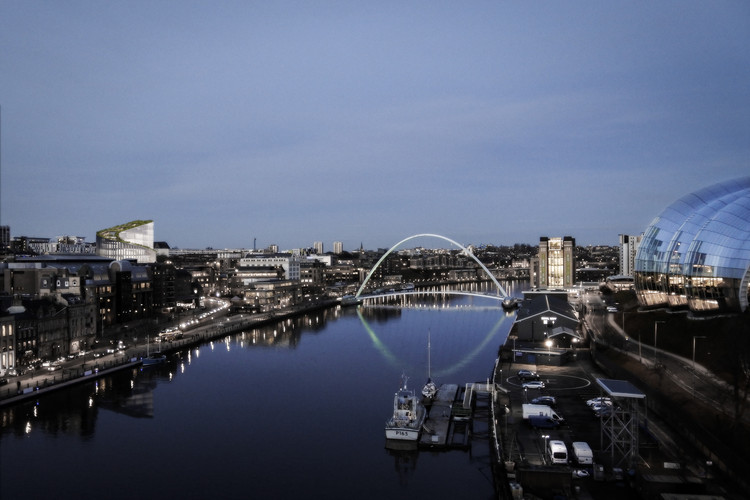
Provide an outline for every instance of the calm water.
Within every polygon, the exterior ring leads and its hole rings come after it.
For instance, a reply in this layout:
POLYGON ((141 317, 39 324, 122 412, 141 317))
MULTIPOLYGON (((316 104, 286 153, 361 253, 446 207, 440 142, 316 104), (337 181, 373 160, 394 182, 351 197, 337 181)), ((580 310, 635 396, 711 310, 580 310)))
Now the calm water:
POLYGON ((372 306, 331 310, 217 340, 173 355, 166 366, 125 371, 92 383, 39 398, 35 402, 0 411, 0 497, 4 500, 42 498, 255 498, 265 494, 273 498, 493 498, 488 446, 483 441, 468 451, 397 453, 386 450, 383 425, 391 412, 392 398, 403 372, 410 377, 410 386, 420 389, 428 372, 427 340, 429 331, 432 374, 439 384, 484 381, 491 373, 499 345, 504 342, 513 321, 494 300, 464 297, 456 299, 425 299, 402 307, 372 306))

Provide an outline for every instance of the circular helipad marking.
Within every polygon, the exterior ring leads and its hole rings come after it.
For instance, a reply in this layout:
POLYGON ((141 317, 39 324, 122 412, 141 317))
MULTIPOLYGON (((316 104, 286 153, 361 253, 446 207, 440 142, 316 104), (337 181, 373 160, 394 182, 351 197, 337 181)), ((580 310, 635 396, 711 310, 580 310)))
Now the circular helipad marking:
MULTIPOLYGON (((539 380, 545 383, 544 389, 527 389, 530 391, 555 390, 562 390, 581 389, 590 386, 591 382, 586 378, 569 375, 551 375, 547 376, 540 376, 539 380)), ((522 387, 523 382, 516 376, 511 376, 506 379, 506 382, 513 386, 522 387)))

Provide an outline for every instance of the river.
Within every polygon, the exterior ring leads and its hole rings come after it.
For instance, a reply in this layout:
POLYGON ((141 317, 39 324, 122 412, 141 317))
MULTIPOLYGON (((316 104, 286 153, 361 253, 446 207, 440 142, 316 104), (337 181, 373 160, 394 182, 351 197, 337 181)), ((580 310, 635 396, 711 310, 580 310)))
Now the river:
MULTIPOLYGON (((494 498, 488 443, 477 439, 469 450, 394 452, 385 448, 384 425, 392 410, 392 399, 403 374, 409 377, 409 385, 419 390, 427 377, 428 365, 438 384, 483 381, 491 374, 499 346, 505 341, 515 316, 504 312, 497 301, 474 297, 441 296, 411 300, 398 306, 385 304, 331 309, 218 339, 171 355, 166 365, 126 370, 0 411, 0 499, 62 498, 183 498, 359 498, 494 498)), ((512 295, 520 296, 519 285, 503 283, 512 295)))

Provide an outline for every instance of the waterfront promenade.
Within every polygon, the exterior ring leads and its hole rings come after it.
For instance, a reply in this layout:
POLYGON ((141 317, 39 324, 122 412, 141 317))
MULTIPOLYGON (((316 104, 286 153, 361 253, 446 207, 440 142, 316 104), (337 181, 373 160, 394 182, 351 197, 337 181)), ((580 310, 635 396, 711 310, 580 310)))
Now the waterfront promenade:
MULTIPOLYGON (((182 338, 163 342, 145 342, 148 337, 135 334, 139 338, 145 341, 121 350, 95 357, 91 354, 66 360, 56 364, 54 370, 44 367, 19 376, 7 377, 8 383, 0 387, 0 407, 15 404, 24 400, 33 398, 45 393, 92 380, 112 372, 137 366, 141 364, 144 357, 157 352, 166 354, 204 342, 272 322, 317 310, 332 307, 340 303, 334 299, 312 302, 307 305, 295 306, 276 311, 252 315, 244 314, 219 318, 209 317, 200 321, 185 331, 182 338)), ((104 339, 109 340, 109 335, 105 332, 104 339)))

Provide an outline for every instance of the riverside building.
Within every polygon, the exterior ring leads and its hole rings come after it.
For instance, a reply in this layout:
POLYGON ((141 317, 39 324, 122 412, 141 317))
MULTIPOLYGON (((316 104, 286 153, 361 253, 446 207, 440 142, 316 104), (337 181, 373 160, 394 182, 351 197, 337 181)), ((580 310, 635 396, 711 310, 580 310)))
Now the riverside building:
POLYGON ((154 247, 154 227, 152 219, 151 220, 135 221, 98 231, 96 244, 97 250, 97 255, 114 260, 134 260, 139 264, 156 262, 156 251, 154 247))
POLYGON ((575 283, 576 270, 575 261, 575 239, 569 235, 562 237, 541 237, 538 250, 538 255, 532 259, 533 272, 531 274, 532 286, 545 289, 550 289, 572 287, 575 283))
POLYGON ((635 260, 638 247, 642 239, 642 235, 635 236, 631 235, 619 234, 620 254, 620 263, 619 274, 623 276, 633 276, 635 265, 635 260))

